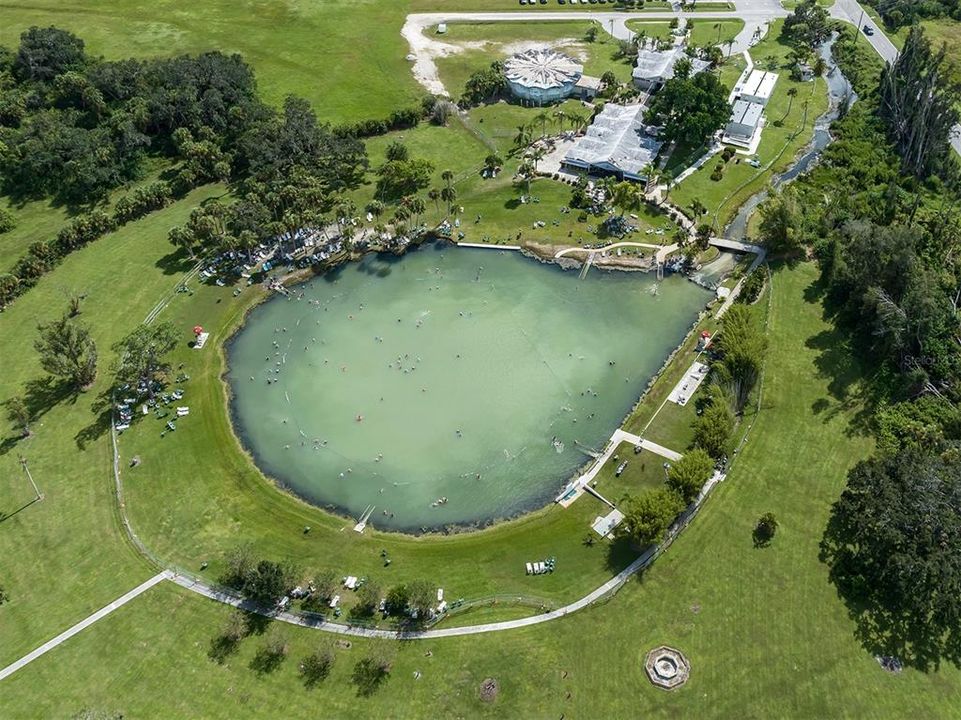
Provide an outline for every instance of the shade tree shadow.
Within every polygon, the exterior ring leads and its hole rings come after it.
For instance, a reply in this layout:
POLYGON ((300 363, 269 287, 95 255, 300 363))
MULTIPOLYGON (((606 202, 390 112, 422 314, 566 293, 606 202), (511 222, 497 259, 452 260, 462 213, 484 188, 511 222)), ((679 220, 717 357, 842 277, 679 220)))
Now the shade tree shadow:
POLYGON ((183 248, 179 248, 159 258, 155 263, 155 267, 162 271, 164 275, 175 275, 187 273, 196 263, 196 259, 190 257, 189 253, 183 248))
POLYGON ((102 437, 109 431, 113 419, 112 398, 112 388, 108 388, 101 393, 91 405, 91 411, 94 416, 91 422, 79 430, 74 437, 75 443, 80 450, 84 450, 88 444, 97 440, 102 437))
POLYGON ((829 567, 829 577, 855 626, 854 636, 866 651, 878 658, 897 658, 902 664, 925 672, 937 669, 945 660, 957 666, 961 663, 961 629, 956 626, 946 627, 932 621, 928 613, 894 606, 885 587, 866 582, 857 565, 854 538, 849 537, 835 506, 820 544, 819 559, 829 567))
POLYGON ((634 561, 640 554, 629 538, 625 537, 615 537, 615 539, 609 542, 607 549, 607 556, 605 559, 605 569, 613 575, 619 573, 634 561))

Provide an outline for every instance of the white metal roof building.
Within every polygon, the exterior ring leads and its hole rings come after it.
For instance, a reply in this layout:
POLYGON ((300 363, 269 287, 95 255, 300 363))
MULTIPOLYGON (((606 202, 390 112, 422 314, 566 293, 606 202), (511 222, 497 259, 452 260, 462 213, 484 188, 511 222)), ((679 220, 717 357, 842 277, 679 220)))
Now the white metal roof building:
MULTIPOLYGON (((683 45, 679 44, 667 50, 639 49, 636 65, 632 73, 635 84, 642 89, 655 90, 668 80, 674 77, 674 69, 678 60, 686 56, 683 45)), ((710 62, 696 58, 690 57, 692 75, 701 72, 710 66, 710 62)))
POLYGON ((540 104, 557 102, 570 96, 583 73, 583 66, 568 56, 550 48, 534 48, 512 56, 505 61, 503 67, 505 78, 513 94, 522 100, 540 104))
POLYGON ((735 93, 739 95, 742 100, 763 105, 766 105, 770 99, 778 77, 776 73, 769 72, 756 69, 752 71, 747 79, 740 88, 735 88, 735 93))
POLYGON ((734 103, 731 117, 725 131, 727 135, 745 138, 752 138, 759 124, 764 108, 761 104, 739 99, 734 103))
POLYGON ((652 164, 663 143, 647 134, 643 118, 645 108, 644 104, 618 105, 609 102, 596 117, 584 136, 578 140, 563 159, 562 164, 568 167, 583 170, 593 174, 612 175, 625 179, 646 181, 646 167, 652 164))

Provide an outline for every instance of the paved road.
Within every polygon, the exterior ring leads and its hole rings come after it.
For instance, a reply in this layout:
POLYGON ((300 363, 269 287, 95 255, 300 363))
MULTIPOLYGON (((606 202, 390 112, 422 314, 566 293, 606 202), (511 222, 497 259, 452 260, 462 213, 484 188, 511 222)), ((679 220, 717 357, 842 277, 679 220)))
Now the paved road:
POLYGON ((39 657, 43 655, 78 633, 138 596, 158 583, 170 577, 170 573, 163 571, 143 583, 42 645, 10 665, 0 671, 0 680, 4 679, 39 657))

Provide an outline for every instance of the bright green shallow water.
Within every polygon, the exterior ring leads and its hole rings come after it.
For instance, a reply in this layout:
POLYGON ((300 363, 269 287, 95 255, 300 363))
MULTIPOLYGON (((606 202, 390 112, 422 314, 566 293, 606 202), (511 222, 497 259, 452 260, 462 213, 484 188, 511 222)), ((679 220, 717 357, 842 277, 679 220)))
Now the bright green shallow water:
POLYGON ((291 300, 278 296, 255 309, 228 349, 236 428, 264 471, 308 500, 359 516, 369 504, 377 507, 371 519, 376 526, 403 529, 477 523, 512 515, 548 502, 588 458, 575 447, 574 440, 600 449, 672 348, 678 344, 710 294, 681 278, 667 278, 652 295, 653 277, 646 274, 591 272, 586 278, 506 252, 460 249, 437 245, 390 260, 370 258, 299 286, 291 300), (551 441, 556 437, 565 447, 559 453, 551 441), (440 497, 448 497, 447 504, 431 506, 440 497))

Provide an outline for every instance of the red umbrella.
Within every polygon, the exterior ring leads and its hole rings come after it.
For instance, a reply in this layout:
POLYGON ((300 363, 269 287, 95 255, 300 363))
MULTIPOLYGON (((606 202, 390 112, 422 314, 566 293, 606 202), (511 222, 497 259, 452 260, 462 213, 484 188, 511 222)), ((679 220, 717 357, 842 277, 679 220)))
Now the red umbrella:
POLYGON ((193 330, 194 334, 199 336, 203 331, 203 330, 202 326, 196 325, 198 326, 194 326, 193 330))

